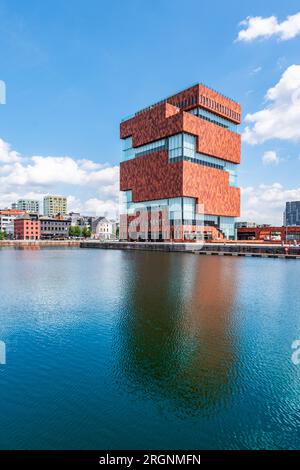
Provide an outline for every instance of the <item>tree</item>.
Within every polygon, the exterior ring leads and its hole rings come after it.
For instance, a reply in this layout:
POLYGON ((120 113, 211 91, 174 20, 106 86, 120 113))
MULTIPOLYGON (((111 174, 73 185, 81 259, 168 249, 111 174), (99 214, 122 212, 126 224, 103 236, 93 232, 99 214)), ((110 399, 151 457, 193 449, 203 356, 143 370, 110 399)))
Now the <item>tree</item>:
POLYGON ((69 228, 69 236, 72 237, 80 237, 82 233, 81 231, 81 227, 77 226, 72 226, 72 224, 69 228))
POLYGON ((82 236, 86 238, 90 237, 91 236, 91 232, 89 227, 85 226, 84 225, 82 232, 82 236))
POLYGON ((80 226, 76 226, 74 227, 75 231, 75 236, 77 237, 81 237, 82 235, 82 230, 80 226))
POLYGON ((5 231, 0 231, 0 240, 5 240, 7 237, 7 235, 5 231))
POLYGON ((72 237, 74 236, 74 229, 75 227, 71 225, 69 228, 69 236, 72 237))

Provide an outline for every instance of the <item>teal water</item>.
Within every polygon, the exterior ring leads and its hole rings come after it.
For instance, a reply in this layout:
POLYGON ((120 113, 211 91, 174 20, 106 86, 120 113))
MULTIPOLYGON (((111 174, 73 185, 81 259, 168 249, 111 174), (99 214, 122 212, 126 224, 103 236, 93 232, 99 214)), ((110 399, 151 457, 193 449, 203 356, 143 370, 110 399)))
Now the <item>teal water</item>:
POLYGON ((300 367, 291 362, 291 343, 300 337, 300 262, 296 260, 208 257, 180 254, 69 249, 21 250, 1 249, 0 254, 0 339, 7 343, 7 365, 0 365, 0 449, 296 449, 300 447, 300 367))

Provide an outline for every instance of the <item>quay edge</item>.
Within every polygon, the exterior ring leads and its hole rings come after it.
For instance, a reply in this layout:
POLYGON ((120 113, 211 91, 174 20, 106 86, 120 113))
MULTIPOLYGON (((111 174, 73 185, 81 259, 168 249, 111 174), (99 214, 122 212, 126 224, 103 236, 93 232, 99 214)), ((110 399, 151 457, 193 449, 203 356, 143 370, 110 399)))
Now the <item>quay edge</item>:
POLYGON ((80 247, 80 240, 0 240, 0 248, 5 247, 18 249, 27 248, 29 247, 36 248, 63 247, 80 247))
POLYGON ((170 252, 180 252, 191 253, 199 255, 236 256, 247 257, 273 258, 290 259, 300 259, 300 247, 290 246, 287 251, 285 246, 270 244, 261 244, 259 245, 249 244, 225 243, 217 244, 177 243, 159 242, 120 242, 80 241, 80 247, 84 248, 103 249, 122 250, 151 251, 170 252))

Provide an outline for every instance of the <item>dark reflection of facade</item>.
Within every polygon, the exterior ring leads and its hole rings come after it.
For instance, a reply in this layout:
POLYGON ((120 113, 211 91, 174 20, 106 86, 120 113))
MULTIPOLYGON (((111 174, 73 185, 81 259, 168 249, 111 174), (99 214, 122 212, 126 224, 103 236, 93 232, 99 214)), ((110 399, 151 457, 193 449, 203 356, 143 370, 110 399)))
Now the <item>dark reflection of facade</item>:
POLYGON ((150 397, 172 401, 178 412, 192 414, 207 413, 219 406, 224 406, 233 393, 236 376, 235 371, 235 361, 236 341, 234 317, 235 285, 235 274, 238 260, 226 258, 202 257, 196 255, 159 253, 132 253, 130 274, 131 278, 127 283, 126 298, 127 304, 120 318, 120 329, 116 343, 119 348, 121 371, 129 382, 130 388, 134 388, 150 397))

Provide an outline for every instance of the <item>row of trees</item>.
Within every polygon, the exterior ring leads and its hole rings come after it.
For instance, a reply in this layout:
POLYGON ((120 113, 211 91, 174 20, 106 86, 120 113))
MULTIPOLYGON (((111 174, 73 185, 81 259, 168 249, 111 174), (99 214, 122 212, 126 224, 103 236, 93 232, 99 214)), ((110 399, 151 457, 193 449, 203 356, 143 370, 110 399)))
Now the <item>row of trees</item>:
POLYGON ((69 236, 72 237, 82 237, 87 238, 91 236, 91 232, 89 227, 83 226, 85 227, 75 226, 70 226, 69 229, 69 236))

